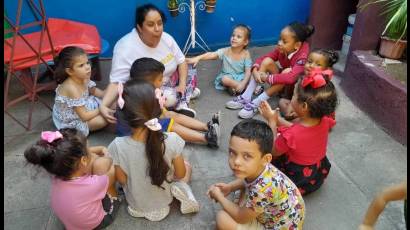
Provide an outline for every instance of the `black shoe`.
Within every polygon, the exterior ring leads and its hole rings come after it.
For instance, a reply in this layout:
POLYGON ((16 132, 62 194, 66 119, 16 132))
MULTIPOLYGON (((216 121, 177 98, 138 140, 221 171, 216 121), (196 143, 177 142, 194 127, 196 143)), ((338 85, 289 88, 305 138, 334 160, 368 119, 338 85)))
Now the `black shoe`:
POLYGON ((178 106, 175 110, 175 112, 182 114, 183 114, 190 117, 195 118, 196 114, 195 110, 192 109, 186 106, 178 106))
POLYGON ((207 141, 207 146, 211 148, 218 148, 219 146, 219 142, 220 132, 219 125, 217 124, 212 124, 209 129, 208 132, 205 133, 205 137, 207 141))
POLYGON ((207 126, 209 131, 211 128, 209 128, 213 125, 211 124, 218 124, 219 127, 221 124, 221 111, 217 111, 219 112, 214 113, 212 116, 211 120, 207 122, 207 126))

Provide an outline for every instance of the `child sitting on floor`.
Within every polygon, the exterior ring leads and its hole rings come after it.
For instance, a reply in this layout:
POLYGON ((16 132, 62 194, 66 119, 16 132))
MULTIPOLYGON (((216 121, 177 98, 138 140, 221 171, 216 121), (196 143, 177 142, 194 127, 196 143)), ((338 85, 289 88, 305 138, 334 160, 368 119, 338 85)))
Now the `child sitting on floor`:
POLYGON ((329 130, 337 123, 329 115, 334 112, 338 102, 336 90, 333 84, 330 80, 332 76, 326 70, 322 73, 318 72, 315 76, 305 76, 296 83, 292 99, 290 104, 299 119, 298 122, 292 123, 282 118, 279 114, 279 109, 273 111, 266 101, 262 102, 260 108, 261 115, 267 120, 269 125, 272 129, 276 138, 274 145, 273 154, 274 158, 272 162, 276 167, 287 175, 296 185, 299 189, 302 195, 306 195, 320 188, 327 176, 329 172, 331 165, 326 155, 329 130))
POLYGON ((273 133, 267 124, 261 121, 252 119, 247 119, 237 124, 232 130, 229 145, 229 165, 235 175, 238 179, 227 184, 223 183, 217 183, 211 186, 208 191, 208 196, 221 204, 223 210, 218 212, 216 219, 217 229, 247 230, 278 229, 302 229, 304 219, 305 205, 302 197, 299 191, 295 185, 289 178, 270 163, 272 156, 273 133), (232 192, 239 189, 247 191, 237 205, 225 197, 232 192))
POLYGON ((230 39, 231 46, 229 47, 219 49, 215 52, 210 52, 194 57, 186 59, 187 63, 191 64, 195 67, 200 60, 214 60, 218 58, 222 60, 222 69, 215 79, 215 88, 219 90, 227 89, 232 94, 242 93, 249 81, 251 74, 250 69, 252 62, 249 51, 246 49, 250 41, 251 31, 249 27, 240 23, 239 25, 235 26, 230 39))
MULTIPOLYGON (((318 49, 311 52, 308 57, 307 61, 304 67, 304 75, 314 75, 318 71, 323 71, 325 70, 332 71, 332 67, 338 60, 338 55, 335 51, 331 50, 322 49, 318 49)), ((292 120, 296 118, 296 114, 295 113, 290 105, 290 100, 293 94, 293 89, 291 94, 289 98, 281 98, 279 101, 279 106, 281 113, 286 120, 292 120)), ((335 119, 334 112, 331 116, 335 119)))
POLYGON ((304 68, 309 52, 309 44, 305 41, 314 31, 314 27, 310 25, 305 25, 297 22, 293 22, 282 29, 278 43, 274 50, 267 54, 257 59, 252 67, 252 77, 245 91, 241 95, 226 103, 226 107, 230 109, 241 109, 237 115, 241 118, 251 118, 256 114, 261 101, 267 100, 274 95, 277 94, 286 88, 285 86, 293 86, 297 80, 300 73, 303 73, 304 68), (268 83, 272 86, 262 93, 256 98, 251 100, 258 83, 268 83), (280 68, 277 64, 276 61, 280 63, 280 68))
POLYGON ((91 66, 85 51, 78 47, 70 46, 64 48, 59 54, 56 60, 55 78, 58 84, 59 84, 55 91, 56 93, 52 116, 54 124, 58 129, 65 128, 75 128, 79 130, 86 136, 92 131, 100 129, 104 127, 108 124, 99 111, 100 98, 103 98, 104 92, 97 88, 95 83, 90 80, 91 72, 91 66))
POLYGON ((41 166, 53 175, 51 186, 51 208, 67 229, 79 230, 84 229, 101 229, 111 224, 116 216, 120 204, 115 187, 115 180, 114 167, 112 163, 112 159, 104 156, 105 148, 97 147, 87 147, 87 140, 83 133, 78 130, 71 128, 66 128, 55 132, 47 131, 41 133, 41 140, 37 141, 34 145, 25 150, 24 155, 27 161, 32 164, 41 166))
MULTIPOLYGON (((213 114, 212 119, 208 123, 204 123, 194 118, 171 111, 166 110, 164 105, 168 102, 163 101, 161 106, 163 111, 159 120, 162 126, 162 132, 175 132, 183 138, 186 142, 208 144, 206 145, 212 148, 216 148, 219 146, 220 132, 220 122, 221 117, 220 112, 213 114)), ((157 93, 160 94, 159 88, 161 86, 162 82, 164 67, 162 63, 151 58, 142 58, 135 60, 131 67, 130 80, 141 82, 149 82, 157 89, 157 93)), ((117 132, 119 136, 130 135, 131 129, 120 115, 117 124, 117 132)), ((161 95, 156 96, 164 100, 161 95)))
POLYGON ((154 88, 149 82, 138 82, 130 80, 125 83, 123 95, 124 104, 120 111, 125 119, 131 127, 132 131, 132 136, 118 137, 114 139, 108 148, 113 158, 115 167, 116 177, 124 189, 126 199, 128 203, 128 213, 134 217, 144 217, 149 220, 154 221, 159 221, 166 217, 170 210, 169 204, 172 202, 173 196, 181 202, 181 212, 185 214, 199 211, 199 205, 192 193, 188 184, 191 174, 191 167, 185 162, 182 153, 185 143, 179 135, 173 132, 167 133, 162 133, 162 127, 158 120, 162 112, 159 101, 156 97, 154 88))

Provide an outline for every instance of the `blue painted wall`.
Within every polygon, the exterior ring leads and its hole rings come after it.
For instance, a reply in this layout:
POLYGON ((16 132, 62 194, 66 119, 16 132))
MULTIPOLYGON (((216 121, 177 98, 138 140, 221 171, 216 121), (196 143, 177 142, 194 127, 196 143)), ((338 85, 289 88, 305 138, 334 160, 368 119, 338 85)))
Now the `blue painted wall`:
MULTIPOLYGON (((307 22, 310 10, 311 0, 255 0, 251 1, 239 0, 217 0, 216 10, 212 14, 197 10, 196 25, 198 32, 212 50, 229 45, 229 41, 232 28, 235 24, 242 23, 249 25, 252 29, 252 37, 251 46, 256 46, 272 44, 277 41, 280 31, 285 25, 292 21, 307 22)), ((150 2, 156 5, 163 10, 168 19, 165 25, 165 31, 171 34, 175 39, 182 49, 190 32, 189 12, 180 13, 176 18, 171 17, 167 9, 167 0, 141 0, 137 1, 123 0, 43 0, 47 17, 63 18, 96 25, 101 36, 110 43, 110 49, 102 56, 107 57, 112 57, 112 49, 116 41, 132 29, 134 25, 135 11, 136 6, 150 2)), ((10 18, 15 18, 18 0, 6 0, 4 4, 6 11, 10 18)), ((22 21, 27 22, 33 19, 32 13, 26 1, 23 1, 23 6, 22 21)), ((190 53, 201 52, 201 49, 190 49, 190 53)))

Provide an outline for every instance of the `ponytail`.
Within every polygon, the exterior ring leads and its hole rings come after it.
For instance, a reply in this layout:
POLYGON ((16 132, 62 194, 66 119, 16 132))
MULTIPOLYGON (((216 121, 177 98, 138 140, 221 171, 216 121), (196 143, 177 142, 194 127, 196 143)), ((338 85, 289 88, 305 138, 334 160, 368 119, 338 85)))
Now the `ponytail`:
POLYGON ((145 124, 148 120, 159 117, 161 114, 161 109, 158 100, 155 95, 155 89, 149 82, 130 80, 125 83, 123 92, 124 106, 121 111, 121 114, 132 128, 146 128, 148 133, 145 145, 145 150, 148 162, 147 173, 151 179, 151 184, 155 185, 162 188, 161 186, 166 179, 168 173, 170 168, 164 158, 165 152, 165 145, 164 141, 165 137, 161 130, 155 131, 148 128, 145 124))
POLYGON ((161 187, 162 183, 166 180, 167 175, 170 168, 164 158, 165 152, 165 145, 164 141, 165 137, 161 130, 159 131, 153 131, 148 128, 148 134, 146 144, 146 153, 148 161, 149 166, 148 167, 148 173, 151 178, 151 184, 161 187))

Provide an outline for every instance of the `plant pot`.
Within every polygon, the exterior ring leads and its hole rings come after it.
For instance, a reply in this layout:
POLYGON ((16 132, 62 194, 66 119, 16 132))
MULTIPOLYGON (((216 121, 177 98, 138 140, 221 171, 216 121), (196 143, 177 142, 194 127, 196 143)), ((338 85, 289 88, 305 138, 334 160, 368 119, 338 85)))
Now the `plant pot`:
POLYGON ((402 56, 407 44, 407 40, 396 40, 385 37, 381 37, 381 42, 379 50, 379 54, 384 57, 392 59, 400 59, 402 56))
POLYGON ((173 9, 169 8, 169 11, 172 17, 174 17, 178 16, 179 13, 178 8, 173 9))
POLYGON ((207 13, 213 13, 215 9, 216 4, 216 0, 212 0, 214 1, 207 1, 205 2, 206 10, 207 13))

